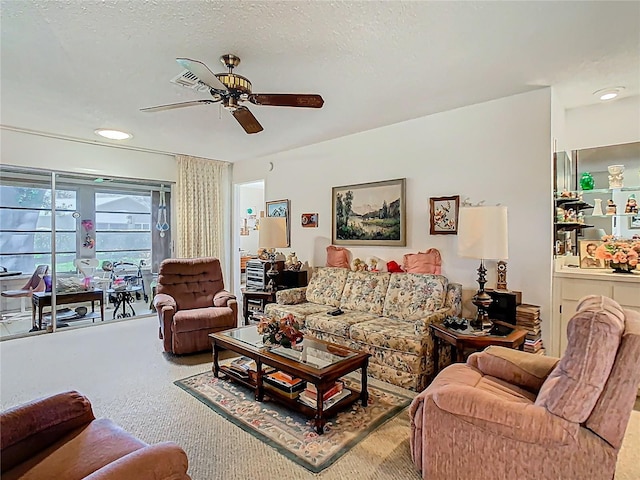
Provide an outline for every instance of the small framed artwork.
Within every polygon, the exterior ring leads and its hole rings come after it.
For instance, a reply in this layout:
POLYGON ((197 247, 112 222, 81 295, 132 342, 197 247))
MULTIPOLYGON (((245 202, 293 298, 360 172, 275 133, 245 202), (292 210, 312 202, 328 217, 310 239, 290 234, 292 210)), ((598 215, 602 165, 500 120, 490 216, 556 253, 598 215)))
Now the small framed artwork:
POLYGON ((290 203, 288 199, 279 200, 266 202, 266 217, 283 217, 286 219, 287 233, 287 246, 291 246, 291 237, 290 232, 291 228, 290 223, 290 203))
POLYGON ((640 229, 640 215, 634 215, 629 218, 629 229, 640 229))
POLYGON ((459 195, 454 196, 442 197, 432 197, 429 199, 430 205, 430 235, 457 234, 458 227, 459 201, 459 195))
POLYGON ((318 226, 318 213, 303 213, 301 216, 301 223, 302 227, 307 228, 317 228, 318 226))
POLYGON ((406 235, 405 178, 392 180, 343 186, 332 188, 332 244, 347 246, 406 246, 406 235))
POLYGON ((587 269, 601 269, 607 267, 605 260, 596 257, 596 249, 604 242, 596 240, 579 240, 579 248, 580 268, 587 269))

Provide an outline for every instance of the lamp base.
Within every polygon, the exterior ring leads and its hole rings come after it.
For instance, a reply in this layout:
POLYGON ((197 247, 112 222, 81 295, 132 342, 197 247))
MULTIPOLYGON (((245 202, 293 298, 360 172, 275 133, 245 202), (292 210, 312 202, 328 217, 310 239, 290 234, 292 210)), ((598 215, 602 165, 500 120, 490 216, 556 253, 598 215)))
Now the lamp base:
POLYGON ((269 282, 265 288, 265 291, 271 292, 275 292, 277 290, 277 286, 275 282, 275 278, 279 275, 279 271, 277 270, 276 263, 276 254, 274 250, 273 252, 269 252, 269 261, 271 265, 270 269, 266 273, 267 277, 269 278, 269 282))
POLYGON ((478 271, 478 277, 479 289, 471 301, 478 308, 476 318, 469 324, 475 329, 481 330, 483 327, 483 323, 488 323, 489 320, 488 309, 493 301, 492 297, 484 291, 484 286, 486 283, 486 268, 482 259, 478 271))

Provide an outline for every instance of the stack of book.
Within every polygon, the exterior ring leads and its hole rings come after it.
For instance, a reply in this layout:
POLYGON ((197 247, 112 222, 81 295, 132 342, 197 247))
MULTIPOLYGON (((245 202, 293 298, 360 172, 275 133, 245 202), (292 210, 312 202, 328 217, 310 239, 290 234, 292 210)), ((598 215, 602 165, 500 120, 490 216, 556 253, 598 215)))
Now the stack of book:
MULTIPOLYGON (((344 388, 344 383, 341 381, 336 381, 334 385, 323 394, 323 409, 327 409, 334 404, 351 393, 349 389, 344 388)), ((315 408, 317 405, 318 392, 316 386, 312 384, 308 384, 304 391, 303 391, 299 397, 299 401, 311 407, 315 408)))
MULTIPOLYGON (((257 380, 257 367, 256 363, 253 359, 243 356, 235 359, 230 363, 226 365, 226 368, 239 377, 245 379, 249 379, 254 382, 257 380)), ((272 367, 264 365, 262 367, 263 373, 270 373, 276 370, 272 367)))
POLYGON ((292 399, 296 399, 305 388, 306 382, 299 378, 281 371, 275 371, 263 376, 263 385, 268 389, 277 391, 280 394, 292 399))
POLYGON ((523 329, 527 330, 524 347, 524 351, 537 354, 544 355, 545 351, 542 340, 541 334, 540 307, 536 305, 526 304, 521 304, 516 307, 516 325, 523 329))

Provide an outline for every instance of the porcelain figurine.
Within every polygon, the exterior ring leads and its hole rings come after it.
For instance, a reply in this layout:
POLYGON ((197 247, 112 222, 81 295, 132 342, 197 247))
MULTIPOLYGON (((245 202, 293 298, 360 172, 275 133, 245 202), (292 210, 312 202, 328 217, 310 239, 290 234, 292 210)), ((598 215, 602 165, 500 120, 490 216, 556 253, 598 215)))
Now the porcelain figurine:
POLYGON ((608 176, 609 182, 609 188, 623 188, 623 181, 624 165, 608 165, 609 178, 608 176))

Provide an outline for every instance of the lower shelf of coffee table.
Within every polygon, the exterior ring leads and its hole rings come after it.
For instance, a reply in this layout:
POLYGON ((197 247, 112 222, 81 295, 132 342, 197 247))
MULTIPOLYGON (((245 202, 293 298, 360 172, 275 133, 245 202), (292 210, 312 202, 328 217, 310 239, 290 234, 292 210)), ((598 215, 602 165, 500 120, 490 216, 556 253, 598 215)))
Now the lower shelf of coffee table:
MULTIPOLYGON (((290 398, 284 393, 279 392, 276 388, 267 388, 263 385, 264 394, 270 398, 281 403, 294 410, 311 417, 315 416, 317 409, 306 404, 298 400, 298 398, 290 398)), ((351 393, 327 408, 323 409, 323 415, 327 417, 340 410, 357 400, 361 396, 361 391, 350 389, 351 393)), ((249 378, 243 378, 225 365, 221 365, 220 368, 221 373, 224 373, 228 378, 254 390, 257 388, 256 383, 249 378)))

